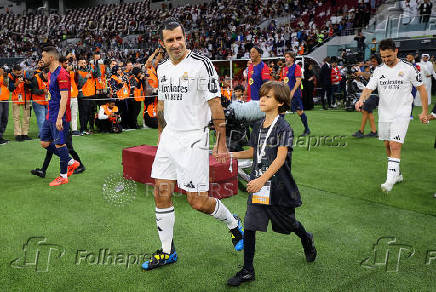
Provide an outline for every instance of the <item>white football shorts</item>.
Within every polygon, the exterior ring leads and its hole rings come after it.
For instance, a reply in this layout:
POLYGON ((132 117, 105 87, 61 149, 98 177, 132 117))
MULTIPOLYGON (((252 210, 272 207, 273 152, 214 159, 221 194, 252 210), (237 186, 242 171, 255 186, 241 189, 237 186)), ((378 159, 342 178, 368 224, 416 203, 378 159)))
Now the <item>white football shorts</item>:
POLYGON ((379 131, 379 140, 387 140, 402 143, 403 145, 410 121, 410 119, 399 118, 390 122, 380 122, 378 123, 379 131))
POLYGON ((188 192, 207 192, 209 189, 209 132, 207 128, 205 131, 192 131, 186 132, 174 131, 166 127, 161 134, 157 152, 152 167, 151 177, 156 179, 177 180, 178 187, 188 192))

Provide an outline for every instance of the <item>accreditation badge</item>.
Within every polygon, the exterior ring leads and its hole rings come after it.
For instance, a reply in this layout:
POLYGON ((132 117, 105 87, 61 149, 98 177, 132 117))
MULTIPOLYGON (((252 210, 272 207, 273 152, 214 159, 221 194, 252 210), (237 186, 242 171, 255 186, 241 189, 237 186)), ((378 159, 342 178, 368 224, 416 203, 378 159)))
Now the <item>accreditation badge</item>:
POLYGON ((268 181, 261 189, 260 191, 252 194, 252 204, 270 205, 270 195, 271 185, 271 181, 268 181))
POLYGON ((21 94, 18 94, 18 100, 19 102, 23 102, 23 98, 21 94))
POLYGON ((51 99, 51 95, 49 91, 47 93, 47 98, 46 96, 47 101, 50 101, 51 99))

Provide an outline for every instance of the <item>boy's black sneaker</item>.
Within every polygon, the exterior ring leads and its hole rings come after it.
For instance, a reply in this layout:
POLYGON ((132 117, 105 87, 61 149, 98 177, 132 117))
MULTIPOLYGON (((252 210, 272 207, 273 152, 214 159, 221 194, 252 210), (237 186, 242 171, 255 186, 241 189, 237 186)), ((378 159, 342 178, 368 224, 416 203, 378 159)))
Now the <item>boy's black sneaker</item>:
POLYGON ((237 271, 236 275, 228 280, 227 283, 230 286, 238 286, 242 283, 245 282, 254 281, 255 279, 255 274, 254 270, 252 271, 250 271, 244 268, 242 268, 238 273, 237 271))
POLYGON ((378 136, 377 130, 376 132, 372 132, 372 130, 369 134, 363 135, 366 137, 372 137, 377 138, 378 136))
POLYGON ((310 129, 308 129, 304 130, 304 132, 299 136, 306 136, 311 134, 311 133, 310 129))
POLYGON ((317 251, 314 245, 313 234, 309 232, 307 232, 308 236, 306 239, 301 239, 301 243, 302 243, 306 259, 307 262, 311 262, 315 261, 317 255, 317 251))
POLYGON ((364 138, 365 137, 364 133, 363 133, 359 130, 352 135, 353 136, 357 138, 364 138))
POLYGON ((5 145, 10 141, 2 138, 1 138, 0 139, 0 145, 5 145))
POLYGON ((31 138, 27 135, 23 135, 21 136, 23 140, 32 140, 32 138, 31 138))
POLYGON ((80 166, 76 169, 74 170, 73 174, 79 174, 85 171, 86 169, 84 165, 80 164, 80 166))
POLYGON ((45 178, 46 172, 43 170, 38 168, 36 169, 31 170, 31 174, 34 175, 41 177, 41 178, 45 178))
POLYGON ((19 142, 23 142, 25 140, 22 139, 22 135, 16 135, 15 138, 15 140, 19 142))

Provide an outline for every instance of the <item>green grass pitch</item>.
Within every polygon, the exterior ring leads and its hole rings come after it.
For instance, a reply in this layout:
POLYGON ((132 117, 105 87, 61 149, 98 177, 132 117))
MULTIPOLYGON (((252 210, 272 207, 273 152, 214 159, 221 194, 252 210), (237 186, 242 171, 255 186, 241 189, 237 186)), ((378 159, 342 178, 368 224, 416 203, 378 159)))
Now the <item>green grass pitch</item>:
MULTIPOLYGON (((69 184, 52 189, 47 185, 59 172, 59 159, 54 157, 45 179, 30 175, 30 169, 40 167, 45 154, 36 139, 19 143, 14 141, 0 148, 0 247, 0 290, 6 291, 227 291, 226 280, 238 271, 243 262, 243 253, 234 251, 226 226, 211 217, 192 210, 183 196, 178 195, 173 198, 176 212, 175 242, 179 258, 178 263, 148 272, 141 271, 142 258, 159 248, 160 244, 156 229, 152 188, 135 183, 133 187, 134 199, 129 205, 115 206, 104 199, 102 188, 108 177, 120 176, 122 172, 121 155, 123 148, 143 144, 156 145, 158 131, 147 129, 114 134, 98 134, 73 138, 74 146, 88 169, 82 174, 72 176, 69 184)), ((298 140, 293 155, 293 173, 302 195, 303 207, 296 209, 296 216, 314 236, 318 254, 316 261, 310 264, 306 263, 300 242, 295 235, 287 236, 270 232, 258 233, 255 259, 256 281, 242 286, 241 290, 266 291, 436 291, 436 199, 432 196, 436 191, 436 151, 435 147, 436 121, 424 126, 417 119, 419 109, 415 108, 415 120, 411 121, 402 154, 401 167, 405 182, 395 186, 390 194, 380 192, 380 184, 384 182, 386 174, 386 155, 382 142, 372 138, 356 139, 350 136, 359 128, 361 113, 337 111, 321 111, 317 108, 307 113, 312 131, 310 145, 321 144, 308 149, 307 140, 298 140), (338 143, 333 143, 324 136, 336 137, 338 143), (320 142, 320 135, 327 143, 320 142)), ((247 193, 241 190, 236 196, 222 200, 228 208, 242 217, 245 213, 247 193)), ((304 130, 297 115, 287 114, 287 118, 298 135, 304 130)), ((5 138, 13 139, 13 123, 11 114, 5 138)), ((30 136, 36 137, 37 129, 33 114, 30 136)))

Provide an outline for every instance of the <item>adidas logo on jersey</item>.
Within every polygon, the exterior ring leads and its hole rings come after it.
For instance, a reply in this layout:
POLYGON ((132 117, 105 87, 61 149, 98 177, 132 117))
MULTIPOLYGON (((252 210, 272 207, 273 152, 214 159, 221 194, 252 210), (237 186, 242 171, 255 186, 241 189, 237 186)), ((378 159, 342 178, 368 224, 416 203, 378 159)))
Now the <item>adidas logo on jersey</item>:
POLYGON ((387 169, 392 172, 396 172, 396 169, 387 169))
POLYGON ((399 135, 396 136, 392 139, 400 141, 401 139, 399 135))
POLYGON ((190 188, 195 188, 195 187, 192 181, 189 182, 189 183, 184 186, 190 188))
POLYGON ((382 75, 381 74, 380 79, 386 78, 384 75, 382 75))

